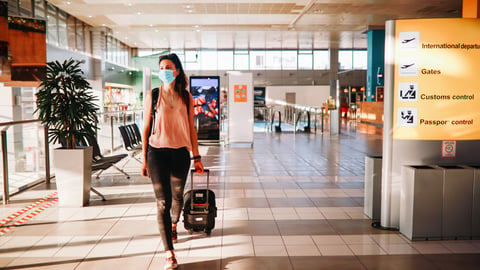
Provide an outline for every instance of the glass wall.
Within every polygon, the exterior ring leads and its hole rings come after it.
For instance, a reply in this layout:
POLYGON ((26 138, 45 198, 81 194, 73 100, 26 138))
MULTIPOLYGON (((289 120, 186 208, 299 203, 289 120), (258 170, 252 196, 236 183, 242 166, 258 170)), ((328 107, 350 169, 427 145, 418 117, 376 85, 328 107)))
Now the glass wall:
POLYGON ((106 38, 106 59, 111 62, 117 64, 127 66, 129 63, 129 58, 130 56, 129 51, 129 47, 125 44, 121 42, 113 36, 107 35, 106 38))
MULTIPOLYGON (((190 70, 328 70, 330 66, 329 50, 172 50, 171 52, 177 54, 183 63, 185 69, 190 70)), ((367 50, 339 50, 339 65, 340 70, 360 69, 366 70, 367 66, 367 50)), ((139 49, 139 56, 145 56, 157 53, 167 53, 169 50, 143 50, 139 49)))

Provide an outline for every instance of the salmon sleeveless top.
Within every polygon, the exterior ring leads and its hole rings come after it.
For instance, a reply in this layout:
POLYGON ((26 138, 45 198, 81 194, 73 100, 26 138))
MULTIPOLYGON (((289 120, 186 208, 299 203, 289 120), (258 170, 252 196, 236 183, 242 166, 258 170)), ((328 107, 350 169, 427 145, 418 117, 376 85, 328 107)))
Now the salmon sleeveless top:
POLYGON ((186 105, 181 98, 176 100, 175 106, 171 107, 166 103, 162 95, 163 87, 160 90, 159 97, 157 103, 153 126, 152 127, 152 132, 149 138, 149 145, 156 148, 169 148, 176 149, 184 147, 191 151, 191 146, 189 120, 186 105))

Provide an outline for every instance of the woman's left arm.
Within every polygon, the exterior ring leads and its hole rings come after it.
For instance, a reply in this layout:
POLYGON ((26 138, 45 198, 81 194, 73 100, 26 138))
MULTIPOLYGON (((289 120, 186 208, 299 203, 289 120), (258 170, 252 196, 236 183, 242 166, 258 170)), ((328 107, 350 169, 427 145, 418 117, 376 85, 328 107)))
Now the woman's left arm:
POLYGON ((189 109, 188 118, 189 116, 189 121, 190 139, 192 147, 192 152, 194 161, 194 165, 196 172, 201 174, 204 172, 204 168, 202 163, 201 161, 201 157, 199 153, 198 140, 197 132, 194 125, 194 102, 191 93, 189 93, 189 100, 190 98, 189 106, 188 111, 189 109))

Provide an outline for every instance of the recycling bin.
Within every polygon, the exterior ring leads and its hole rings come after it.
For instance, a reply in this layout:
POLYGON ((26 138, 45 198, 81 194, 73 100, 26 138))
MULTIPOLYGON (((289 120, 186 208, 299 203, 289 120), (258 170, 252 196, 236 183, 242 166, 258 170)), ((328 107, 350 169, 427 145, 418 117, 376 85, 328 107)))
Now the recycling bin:
POLYGON ((364 213, 369 217, 374 220, 380 220, 381 210, 381 199, 382 165, 382 156, 365 156, 365 168, 364 191, 364 213))
POLYGON ((399 224, 399 228, 401 233, 411 240, 437 240, 441 239, 442 233, 442 208, 443 186, 443 171, 432 166, 403 166, 401 173, 400 217, 399 224))
POLYGON ((472 233, 473 189, 474 169, 470 167, 452 166, 439 166, 443 172, 443 200, 442 223, 442 239, 471 239, 472 233))
POLYGON ((472 214, 472 238, 475 239, 480 239, 480 166, 472 166, 474 169, 473 195, 472 214))

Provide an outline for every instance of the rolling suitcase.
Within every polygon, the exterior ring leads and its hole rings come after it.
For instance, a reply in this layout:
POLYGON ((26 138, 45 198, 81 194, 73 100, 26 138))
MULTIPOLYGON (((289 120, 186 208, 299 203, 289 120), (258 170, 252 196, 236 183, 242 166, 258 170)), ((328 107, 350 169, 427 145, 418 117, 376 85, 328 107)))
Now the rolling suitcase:
POLYGON ((209 179, 210 171, 206 168, 205 171, 207 179, 207 185, 206 189, 194 189, 193 179, 194 179, 195 170, 191 170, 191 189, 184 194, 184 206, 183 210, 184 226, 190 233, 202 231, 209 235, 210 235, 211 231, 215 226, 215 219, 217 215, 217 211, 215 199, 215 193, 209 189, 209 179))

